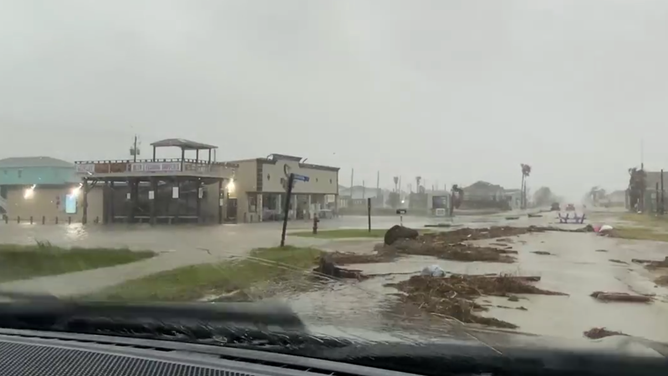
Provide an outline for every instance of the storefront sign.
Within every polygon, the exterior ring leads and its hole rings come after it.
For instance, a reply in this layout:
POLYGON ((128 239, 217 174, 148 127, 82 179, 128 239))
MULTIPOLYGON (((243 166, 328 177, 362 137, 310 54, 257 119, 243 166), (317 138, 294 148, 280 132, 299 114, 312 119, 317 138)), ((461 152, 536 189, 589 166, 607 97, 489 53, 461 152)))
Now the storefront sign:
POLYGON ((95 164, 76 164, 76 172, 79 173, 93 173, 95 170, 95 164))
POLYGON ((181 170, 181 166, 180 163, 166 162, 168 163, 152 162, 148 162, 146 163, 132 163, 131 168, 131 172, 177 172, 181 170))

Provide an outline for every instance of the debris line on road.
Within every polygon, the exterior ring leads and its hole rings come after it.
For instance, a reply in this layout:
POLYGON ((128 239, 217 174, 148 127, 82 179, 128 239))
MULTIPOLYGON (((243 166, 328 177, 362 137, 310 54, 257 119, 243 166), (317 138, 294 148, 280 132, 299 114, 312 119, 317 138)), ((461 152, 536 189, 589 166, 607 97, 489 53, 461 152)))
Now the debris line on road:
POLYGON ((476 313, 487 311, 485 307, 475 302, 476 298, 483 296, 492 296, 513 297, 518 294, 567 295, 559 292, 544 290, 529 284, 527 281, 536 280, 537 276, 519 277, 508 275, 483 276, 457 275, 452 275, 448 277, 414 276, 407 280, 394 284, 388 284, 388 286, 397 288, 403 294, 399 294, 400 304, 409 303, 429 313, 448 318, 452 318, 465 323, 474 323, 503 328, 517 328, 517 325, 493 318, 480 316, 476 313))

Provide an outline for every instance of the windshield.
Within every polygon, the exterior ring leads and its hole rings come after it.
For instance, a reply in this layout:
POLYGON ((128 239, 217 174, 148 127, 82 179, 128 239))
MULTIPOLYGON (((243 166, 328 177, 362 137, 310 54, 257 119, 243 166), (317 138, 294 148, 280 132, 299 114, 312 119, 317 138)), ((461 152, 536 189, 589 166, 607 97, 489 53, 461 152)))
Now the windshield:
POLYGON ((0 15, 0 123, 0 291, 55 295, 62 299, 132 302, 278 302, 290 306, 313 333, 371 339, 434 340, 451 337, 483 340, 484 333, 531 334, 583 343, 628 336, 667 342, 668 218, 664 214, 664 166, 668 45, 663 42, 668 4, 661 1, 451 1, 409 2, 217 1, 69 1, 38 5, 19 0, 6 2, 0 15))

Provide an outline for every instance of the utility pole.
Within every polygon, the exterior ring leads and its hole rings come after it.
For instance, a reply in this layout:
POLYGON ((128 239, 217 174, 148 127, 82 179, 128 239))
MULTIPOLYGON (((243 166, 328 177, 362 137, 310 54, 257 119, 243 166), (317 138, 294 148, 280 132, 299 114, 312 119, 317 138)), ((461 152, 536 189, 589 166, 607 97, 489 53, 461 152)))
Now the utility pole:
POLYGON ((133 157, 133 162, 136 162, 137 160, 137 155, 141 154, 140 153, 140 149, 138 147, 138 138, 136 134, 135 133, 133 145, 131 149, 130 148, 130 153, 133 157))
POLYGON ((381 191, 379 186, 380 182, 380 171, 377 171, 377 175, 376 194, 376 205, 379 207, 383 207, 384 201, 381 197, 381 191))

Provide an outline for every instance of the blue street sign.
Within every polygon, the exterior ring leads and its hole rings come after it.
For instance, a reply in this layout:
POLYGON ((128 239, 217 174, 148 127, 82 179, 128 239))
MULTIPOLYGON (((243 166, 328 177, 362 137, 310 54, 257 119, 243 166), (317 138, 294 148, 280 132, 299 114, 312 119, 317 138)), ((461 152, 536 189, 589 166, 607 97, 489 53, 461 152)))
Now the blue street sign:
POLYGON ((309 177, 304 175, 294 174, 294 179, 299 181, 308 182, 310 181, 310 179, 309 177))

